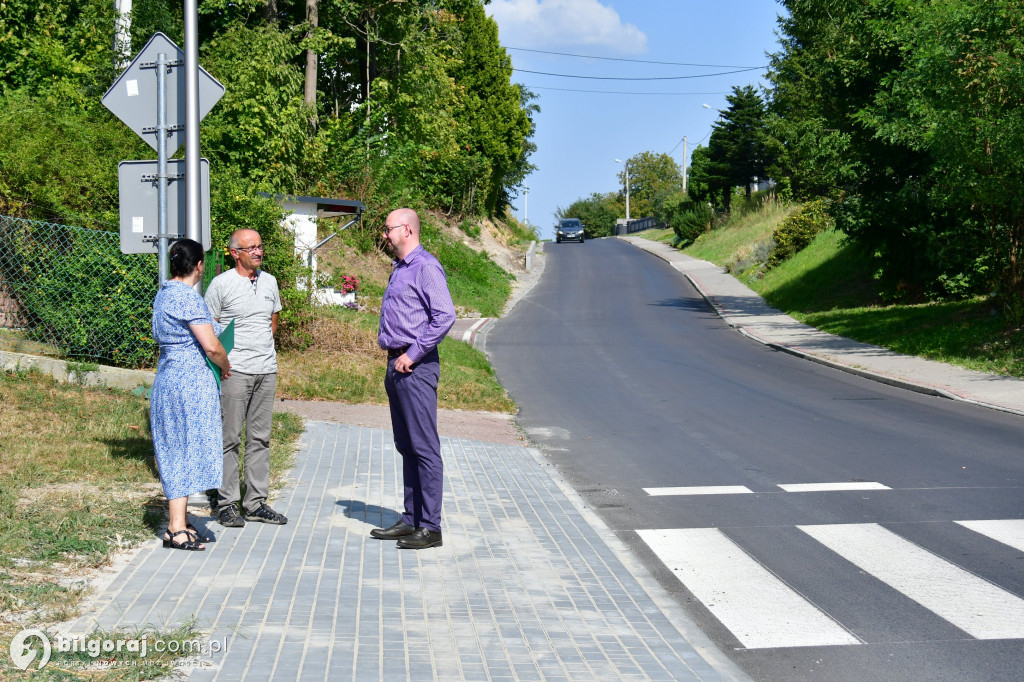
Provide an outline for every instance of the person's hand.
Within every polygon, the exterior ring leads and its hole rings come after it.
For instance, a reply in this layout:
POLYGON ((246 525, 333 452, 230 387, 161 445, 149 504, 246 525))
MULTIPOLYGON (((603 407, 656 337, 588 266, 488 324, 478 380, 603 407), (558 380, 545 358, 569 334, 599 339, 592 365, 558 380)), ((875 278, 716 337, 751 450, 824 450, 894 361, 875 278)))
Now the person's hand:
POLYGON ((230 377, 231 375, 230 366, 230 364, 228 369, 221 369, 221 379, 224 380, 230 377))
POLYGON ((396 359, 394 365, 395 370, 402 373, 411 373, 414 364, 406 353, 404 353, 396 359))

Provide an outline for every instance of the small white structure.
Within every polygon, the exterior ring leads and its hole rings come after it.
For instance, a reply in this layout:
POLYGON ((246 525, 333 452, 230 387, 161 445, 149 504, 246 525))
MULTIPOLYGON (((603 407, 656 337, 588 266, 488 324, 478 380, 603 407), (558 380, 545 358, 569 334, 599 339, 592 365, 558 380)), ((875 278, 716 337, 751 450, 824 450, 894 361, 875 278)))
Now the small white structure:
MULTIPOLYGON (((295 235, 295 252, 310 269, 314 288, 313 298, 317 302, 328 305, 347 305, 355 302, 355 292, 343 294, 330 287, 319 286, 326 278, 318 277, 316 251, 337 234, 333 233, 322 240, 318 238, 317 222, 320 218, 343 217, 352 218, 340 229, 345 229, 360 220, 365 205, 358 201, 316 197, 278 194, 272 197, 282 205, 287 214, 281 224, 295 235)), ((309 288, 309 282, 300 280, 296 286, 302 290, 309 288)))

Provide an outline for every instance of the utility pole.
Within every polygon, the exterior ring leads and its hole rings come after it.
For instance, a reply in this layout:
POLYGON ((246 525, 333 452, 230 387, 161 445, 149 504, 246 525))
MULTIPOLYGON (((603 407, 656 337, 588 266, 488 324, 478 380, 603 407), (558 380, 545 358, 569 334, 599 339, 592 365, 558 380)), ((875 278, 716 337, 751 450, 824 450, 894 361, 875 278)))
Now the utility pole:
MULTIPOLYGON (((184 51, 185 101, 185 213, 185 237, 202 243, 202 215, 200 173, 200 125, 198 38, 198 0, 184 0, 184 51)), ((202 280, 196 283, 197 292, 202 293, 202 280)))
POLYGON ((626 217, 627 223, 630 219, 630 193, 629 170, 628 159, 625 161, 615 158, 615 163, 624 163, 624 167, 626 186, 626 217))
POLYGON ((629 221, 630 219, 630 185, 629 172, 628 159, 624 164, 625 169, 626 189, 626 220, 629 221))
POLYGON ((686 194, 687 190, 687 137, 683 135, 683 163, 682 186, 683 193, 686 194))

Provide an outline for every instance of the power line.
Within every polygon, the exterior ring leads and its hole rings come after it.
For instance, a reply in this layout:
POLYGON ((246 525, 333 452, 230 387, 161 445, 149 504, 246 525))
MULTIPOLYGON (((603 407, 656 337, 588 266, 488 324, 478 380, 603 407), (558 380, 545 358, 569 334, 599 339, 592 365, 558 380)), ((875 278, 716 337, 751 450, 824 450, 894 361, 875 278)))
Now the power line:
POLYGON ((625 91, 614 91, 549 87, 548 87, 521 84, 529 90, 548 90, 570 92, 590 93, 601 94, 634 95, 668 95, 672 96, 695 95, 724 95, 730 93, 722 92, 647 92, 625 91))
POLYGON ((513 70, 521 73, 526 73, 559 77, 598 80, 644 81, 667 80, 677 80, 710 77, 719 76, 751 71, 759 70, 763 67, 753 67, 743 68, 731 71, 706 74, 679 76, 645 77, 620 77, 592 76, 556 73, 536 71, 516 68, 514 66, 513 70))
POLYGON ((691 66, 711 68, 720 68, 755 69, 766 68, 766 66, 750 67, 745 66, 705 64, 661 61, 608 57, 551 51, 505 46, 504 49, 544 54, 610 61, 683 66, 691 66))

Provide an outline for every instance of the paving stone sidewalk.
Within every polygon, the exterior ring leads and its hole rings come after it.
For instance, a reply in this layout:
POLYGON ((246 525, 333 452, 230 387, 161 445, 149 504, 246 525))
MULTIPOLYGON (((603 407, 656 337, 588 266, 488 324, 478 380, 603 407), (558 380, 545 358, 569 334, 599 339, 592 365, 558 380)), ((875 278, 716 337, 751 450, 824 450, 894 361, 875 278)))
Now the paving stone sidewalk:
POLYGON ((401 470, 389 431, 308 420, 289 483, 273 504, 290 518, 286 527, 250 523, 242 529, 224 529, 210 519, 204 530, 217 536, 205 552, 171 551, 154 539, 133 558, 110 585, 87 601, 87 614, 65 629, 71 634, 100 629, 172 628, 194 617, 205 636, 225 644, 224 651, 192 662, 191 680, 705 680, 739 680, 747 678, 713 646, 611 532, 581 502, 537 451, 524 447, 442 437, 446 471, 443 548, 413 551, 367 537, 371 527, 392 525, 401 496, 401 470))

